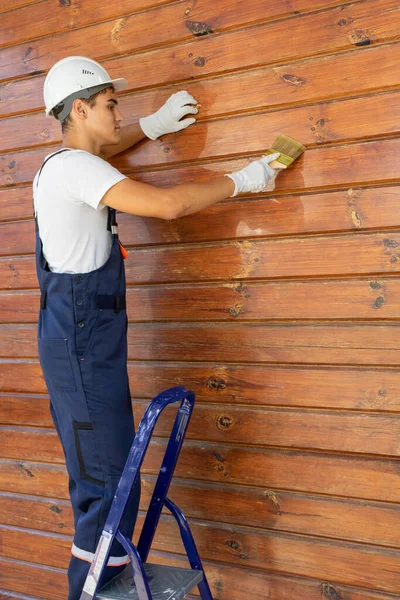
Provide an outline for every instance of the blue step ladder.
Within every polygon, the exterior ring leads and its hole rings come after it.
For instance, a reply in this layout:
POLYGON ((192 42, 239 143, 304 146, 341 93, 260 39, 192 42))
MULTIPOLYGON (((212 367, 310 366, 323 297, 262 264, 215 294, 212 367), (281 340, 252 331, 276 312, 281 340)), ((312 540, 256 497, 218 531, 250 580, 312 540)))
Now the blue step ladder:
POLYGON ((156 396, 149 405, 140 423, 120 480, 81 595, 80 600, 179 600, 183 599, 197 585, 202 600, 213 600, 196 546, 186 518, 180 510, 167 496, 168 491, 193 409, 196 394, 180 386, 169 389, 156 396), (180 404, 140 536, 137 547, 119 530, 119 524, 123 515, 131 490, 140 474, 140 469, 156 423, 163 410, 169 405, 180 402, 180 404), (162 510, 164 506, 170 511, 177 521, 182 539, 191 568, 180 568, 146 563, 162 510), (101 580, 114 539, 118 540, 129 556, 130 563, 124 571, 101 588, 101 580))

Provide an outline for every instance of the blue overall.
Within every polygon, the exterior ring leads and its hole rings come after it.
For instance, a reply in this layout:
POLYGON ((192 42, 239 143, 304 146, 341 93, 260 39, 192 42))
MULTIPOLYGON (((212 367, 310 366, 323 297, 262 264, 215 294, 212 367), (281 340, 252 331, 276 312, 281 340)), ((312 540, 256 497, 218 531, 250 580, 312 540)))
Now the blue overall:
MULTIPOLYGON (((127 369, 127 322, 125 296, 126 292, 124 265, 120 250, 114 210, 109 209, 108 229, 112 232, 112 244, 110 256, 102 267, 85 274, 58 274, 50 271, 42 251, 42 245, 38 230, 36 232, 36 258, 37 274, 41 292, 41 305, 38 328, 39 356, 50 398, 50 408, 53 420, 64 451, 69 480, 69 489, 74 516, 75 533, 68 573, 69 587, 69 600, 78 600, 80 595, 121 474, 134 437, 134 425, 127 369)), ((103 582, 118 574, 129 560, 119 542, 114 542, 103 582)), ((124 534, 131 538, 137 516, 140 488, 139 484, 133 490, 121 528, 124 534)))

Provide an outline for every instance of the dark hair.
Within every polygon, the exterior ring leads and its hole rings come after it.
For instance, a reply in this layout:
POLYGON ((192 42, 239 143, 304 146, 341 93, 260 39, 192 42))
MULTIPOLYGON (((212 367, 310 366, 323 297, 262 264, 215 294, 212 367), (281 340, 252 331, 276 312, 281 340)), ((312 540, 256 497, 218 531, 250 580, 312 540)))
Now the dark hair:
MULTIPOLYGON (((97 98, 100 94, 103 94, 108 91, 114 91, 114 87, 112 85, 99 91, 95 93, 87 99, 83 98, 81 99, 92 108, 95 106, 97 98)), ((70 112, 61 124, 62 133, 65 133, 70 127, 72 123, 71 114, 70 112)), ((64 102, 60 102, 52 111, 51 113, 57 120, 59 114, 64 108, 64 102)))

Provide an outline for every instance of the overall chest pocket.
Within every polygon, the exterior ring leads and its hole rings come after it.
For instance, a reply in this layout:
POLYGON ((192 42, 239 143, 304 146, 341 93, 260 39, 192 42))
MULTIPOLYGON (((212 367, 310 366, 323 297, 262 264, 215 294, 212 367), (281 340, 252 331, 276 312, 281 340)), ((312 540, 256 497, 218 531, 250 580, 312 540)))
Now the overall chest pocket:
POLYGON ((68 339, 56 339, 38 338, 38 344, 40 361, 44 376, 47 386, 56 391, 76 391, 76 387, 68 344, 68 339))

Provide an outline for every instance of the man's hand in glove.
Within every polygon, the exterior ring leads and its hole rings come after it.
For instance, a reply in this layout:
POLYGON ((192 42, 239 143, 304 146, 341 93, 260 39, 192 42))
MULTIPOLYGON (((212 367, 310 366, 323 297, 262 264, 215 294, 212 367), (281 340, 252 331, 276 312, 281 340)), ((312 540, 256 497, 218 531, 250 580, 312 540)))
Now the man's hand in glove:
POLYGON ((275 160, 279 157, 279 153, 276 153, 265 156, 258 160, 252 162, 241 170, 232 174, 228 174, 225 176, 232 179, 235 185, 235 189, 231 197, 235 196, 239 193, 257 193, 274 189, 274 184, 275 178, 279 171, 272 168, 269 163, 275 160))
POLYGON ((186 91, 179 91, 169 97, 163 106, 156 112, 139 120, 140 127, 148 138, 154 140, 163 135, 170 133, 179 131, 194 123, 196 119, 192 117, 183 119, 186 115, 193 115, 198 113, 196 106, 197 102, 195 98, 186 91))

